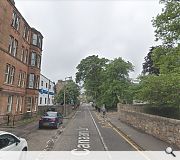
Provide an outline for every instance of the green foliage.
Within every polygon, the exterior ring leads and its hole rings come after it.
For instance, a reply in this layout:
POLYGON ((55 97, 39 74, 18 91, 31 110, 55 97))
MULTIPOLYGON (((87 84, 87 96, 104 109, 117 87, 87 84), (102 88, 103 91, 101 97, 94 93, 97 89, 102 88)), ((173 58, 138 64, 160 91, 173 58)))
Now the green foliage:
POLYGON ((171 73, 169 74, 162 74, 158 76, 152 75, 150 75, 142 77, 142 79, 138 87, 139 88, 136 94, 136 97, 137 99, 145 101, 151 104, 155 104, 159 106, 164 105, 175 106, 179 106, 180 98, 180 78, 180 74, 175 73, 171 73))
POLYGON ((119 102, 123 103, 127 103, 127 98, 129 95, 130 94, 128 89, 130 85, 129 74, 130 71, 133 71, 133 66, 130 62, 126 62, 121 58, 116 58, 108 64, 102 74, 103 76, 103 81, 101 86, 100 87, 100 95, 98 100, 99 104, 100 105, 105 104, 110 107, 116 107, 117 103, 119 102))
POLYGON ((152 74, 159 75, 159 68, 155 67, 155 65, 153 61, 152 54, 153 56, 153 51, 157 48, 155 47, 151 47, 150 51, 149 52, 145 58, 145 62, 143 64, 143 69, 142 73, 145 75, 148 74, 152 74))
POLYGON ((127 103, 131 101, 131 94, 129 91, 129 87, 131 84, 129 78, 129 71, 133 71, 133 67, 131 63, 130 62, 126 62, 121 58, 117 58, 113 60, 108 60, 104 58, 98 58, 98 56, 90 56, 85 59, 81 61, 81 63, 77 66, 78 71, 76 74, 76 81, 80 83, 80 80, 84 82, 84 86, 86 90, 86 94, 88 97, 92 97, 95 102, 100 106, 104 104, 108 107, 116 107, 117 103, 120 101, 124 103, 127 103))
POLYGON ((153 25, 156 29, 155 32, 156 40, 162 40, 164 45, 172 46, 179 43, 180 41, 180 1, 174 0, 161 0, 160 2, 165 5, 165 6, 162 11, 162 13, 157 15, 157 17, 153 19, 153 25))
POLYGON ((80 92, 79 87, 75 82, 71 81, 67 81, 67 83, 64 87, 58 94, 55 99, 56 99, 56 102, 62 104, 64 104, 64 89, 65 91, 65 96, 66 104, 71 104, 75 105, 79 103, 78 96, 79 98, 80 92))
POLYGON ((84 83, 84 87, 86 91, 87 96, 91 96, 96 100, 99 94, 99 86, 101 85, 101 81, 102 77, 101 76, 101 72, 104 68, 105 67, 108 60, 104 58, 99 58, 98 56, 94 55, 87 57, 86 58, 81 60, 80 64, 76 67, 78 71, 76 74, 76 82, 79 83, 83 82, 84 83))
POLYGON ((154 65, 160 69, 160 73, 162 74, 175 73, 180 73, 180 45, 177 45, 179 46, 173 48, 171 47, 160 46, 155 49, 153 53, 152 58, 154 62, 154 65))
POLYGON ((180 66, 180 43, 179 45, 180 39, 180 2, 172 0, 161 0, 160 2, 165 5, 163 9, 161 14, 158 14, 156 18, 153 19, 153 26, 156 27, 155 34, 156 32, 156 40, 161 40, 163 45, 160 45, 151 50, 151 55, 146 56, 150 56, 149 59, 151 58, 150 65, 152 67, 159 68, 159 74, 154 74, 141 77, 141 83, 137 86, 135 94, 136 95, 136 99, 140 100, 145 101, 156 106, 163 107, 169 106, 178 108, 180 105, 180 66))

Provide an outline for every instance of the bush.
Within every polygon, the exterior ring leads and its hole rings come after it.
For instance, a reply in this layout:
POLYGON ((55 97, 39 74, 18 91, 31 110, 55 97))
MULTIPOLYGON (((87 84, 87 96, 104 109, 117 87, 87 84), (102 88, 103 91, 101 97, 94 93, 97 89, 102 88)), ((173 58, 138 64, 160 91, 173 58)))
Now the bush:
POLYGON ((174 119, 179 119, 180 121, 180 107, 164 106, 158 106, 160 107, 154 106, 146 106, 144 110, 145 113, 149 114, 156 115, 160 116, 174 119))

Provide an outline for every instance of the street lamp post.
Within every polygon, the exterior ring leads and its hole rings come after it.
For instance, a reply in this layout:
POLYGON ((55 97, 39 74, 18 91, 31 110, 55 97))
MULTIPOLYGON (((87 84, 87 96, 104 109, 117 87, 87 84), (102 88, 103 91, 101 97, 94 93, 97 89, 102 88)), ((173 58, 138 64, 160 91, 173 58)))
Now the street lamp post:
POLYGON ((64 91, 64 116, 66 116, 66 79, 72 80, 71 79, 73 78, 71 77, 65 77, 64 91))

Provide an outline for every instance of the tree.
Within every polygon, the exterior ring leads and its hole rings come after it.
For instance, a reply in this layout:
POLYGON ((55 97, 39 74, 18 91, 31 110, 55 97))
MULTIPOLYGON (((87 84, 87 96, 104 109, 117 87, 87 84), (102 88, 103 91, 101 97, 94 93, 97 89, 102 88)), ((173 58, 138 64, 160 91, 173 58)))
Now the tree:
POLYGON ((155 32, 156 40, 162 40, 163 44, 163 45, 172 46, 176 45, 176 44, 180 43, 180 1, 176 0, 160 0, 160 4, 161 3, 165 4, 165 6, 162 11, 162 13, 157 15, 157 17, 153 19, 153 25, 156 29, 155 32))
POLYGON ((86 91, 86 95, 87 94, 91 96, 96 100, 99 94, 99 87, 101 84, 101 72, 104 68, 108 60, 104 58, 99 58, 98 56, 94 55, 93 55, 81 60, 80 64, 76 67, 78 71, 76 74, 76 82, 78 83, 83 82, 83 85, 86 91))
POLYGON ((66 104, 71 104, 75 105, 79 103, 78 100, 79 94, 80 96, 80 91, 79 87, 76 83, 71 80, 69 81, 68 81, 66 85, 63 88, 58 94, 55 99, 56 99, 56 102, 62 104, 64 104, 64 91, 65 89, 66 104))
POLYGON ((142 73, 145 75, 146 74, 152 74, 159 75, 159 68, 156 68, 154 63, 153 62, 152 55, 155 48, 156 50, 156 47, 151 47, 150 51, 149 52, 145 58, 145 62, 143 64, 143 69, 142 73))
POLYGON ((176 73, 180 73, 180 45, 177 45, 179 46, 173 48, 173 47, 162 46, 158 46, 157 48, 153 50, 152 57, 154 64, 155 67, 159 68, 160 75, 161 74, 165 74, 176 73))
POLYGON ((140 100, 146 101, 151 104, 155 104, 158 106, 164 106, 168 105, 173 106, 179 106, 180 102, 180 97, 179 95, 180 87, 179 83, 180 79, 180 43, 179 45, 180 39, 180 2, 172 0, 161 0, 160 2, 166 5, 165 6, 162 11, 162 13, 157 15, 157 17, 153 19, 153 25, 156 29, 155 31, 156 41, 161 40, 162 44, 156 47, 151 51, 149 59, 151 58, 152 62, 152 66, 159 69, 159 77, 156 74, 144 76, 141 77, 141 81, 138 87, 136 97, 140 100))
POLYGON ((172 106, 179 107, 180 97, 180 74, 176 73, 172 73, 170 74, 162 74, 158 76, 153 75, 143 76, 139 86, 139 90, 137 92, 136 97, 137 99, 145 101, 151 104, 154 104, 158 106, 163 106, 161 105, 168 106, 172 106))
POLYGON ((126 62, 121 58, 117 58, 112 61, 109 62, 109 64, 107 64, 105 69, 102 71, 103 79, 102 83, 99 88, 100 88, 100 93, 98 99, 98 103, 99 105, 106 104, 107 107, 116 107, 117 103, 120 102, 124 103, 128 103, 129 95, 130 93, 128 89, 131 84, 129 77, 129 72, 132 71, 133 71, 133 66, 130 62, 126 62))
POLYGON ((115 107, 119 101, 123 102, 124 103, 129 102, 130 98, 129 85, 130 87, 129 71, 133 71, 133 67, 131 63, 130 62, 126 62, 121 58, 117 58, 113 60, 109 60, 104 58, 97 58, 99 57, 93 55, 83 59, 77 67, 78 71, 76 74, 76 81, 78 82, 82 81, 84 82, 84 86, 86 90, 86 95, 93 98, 93 100, 98 104, 96 105, 101 106, 104 104, 108 107, 115 107))

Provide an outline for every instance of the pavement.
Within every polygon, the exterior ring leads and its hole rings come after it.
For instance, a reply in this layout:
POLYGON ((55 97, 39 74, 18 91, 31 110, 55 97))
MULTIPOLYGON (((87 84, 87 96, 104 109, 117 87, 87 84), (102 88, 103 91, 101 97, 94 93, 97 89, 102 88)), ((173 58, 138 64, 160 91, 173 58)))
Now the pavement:
MULTIPOLYGON (((34 117, 34 118, 21 121, 17 121, 14 126, 10 125, 11 126, 4 125, 0 125, 0 131, 4 131, 12 133, 20 137, 26 138, 28 134, 29 134, 37 130, 38 130, 39 115, 38 117, 34 117)), ((64 120, 64 124, 62 125, 66 125, 66 124, 71 117, 75 114, 75 110, 73 110, 71 114, 70 114, 63 118, 66 120, 64 120)))
POLYGON ((0 130, 7 131, 15 134, 18 136, 25 138, 28 142, 30 151, 36 151, 43 150, 46 148, 49 150, 48 142, 51 140, 57 142, 50 147, 50 150, 61 151, 69 151, 75 149, 82 145, 79 140, 81 132, 88 132, 86 133, 88 140, 86 145, 90 145, 89 150, 98 151, 108 150, 111 151, 131 151, 135 150, 150 151, 164 151, 167 147, 171 146, 175 150, 179 150, 178 147, 169 144, 153 136, 143 132, 131 126, 120 121, 119 117, 117 112, 108 112, 105 119, 103 118, 101 113, 94 111, 94 109, 88 106, 83 106, 77 110, 74 110, 71 114, 64 118, 64 124, 60 127, 64 128, 62 134, 59 135, 59 130, 44 129, 38 130, 38 119, 28 123, 19 123, 13 128, 4 127, 0 127, 0 130), (42 143, 37 144, 38 141, 42 143), (85 129, 85 131, 82 130, 85 129))
POLYGON ((119 118, 118 112, 114 112, 110 113, 107 113, 107 120, 117 129, 122 132, 122 134, 126 135, 130 140, 138 145, 142 150, 149 151, 160 151, 164 150, 168 147, 170 146, 171 147, 175 150, 179 150, 178 147, 165 142, 153 136, 143 132, 131 126, 120 121, 119 118))

